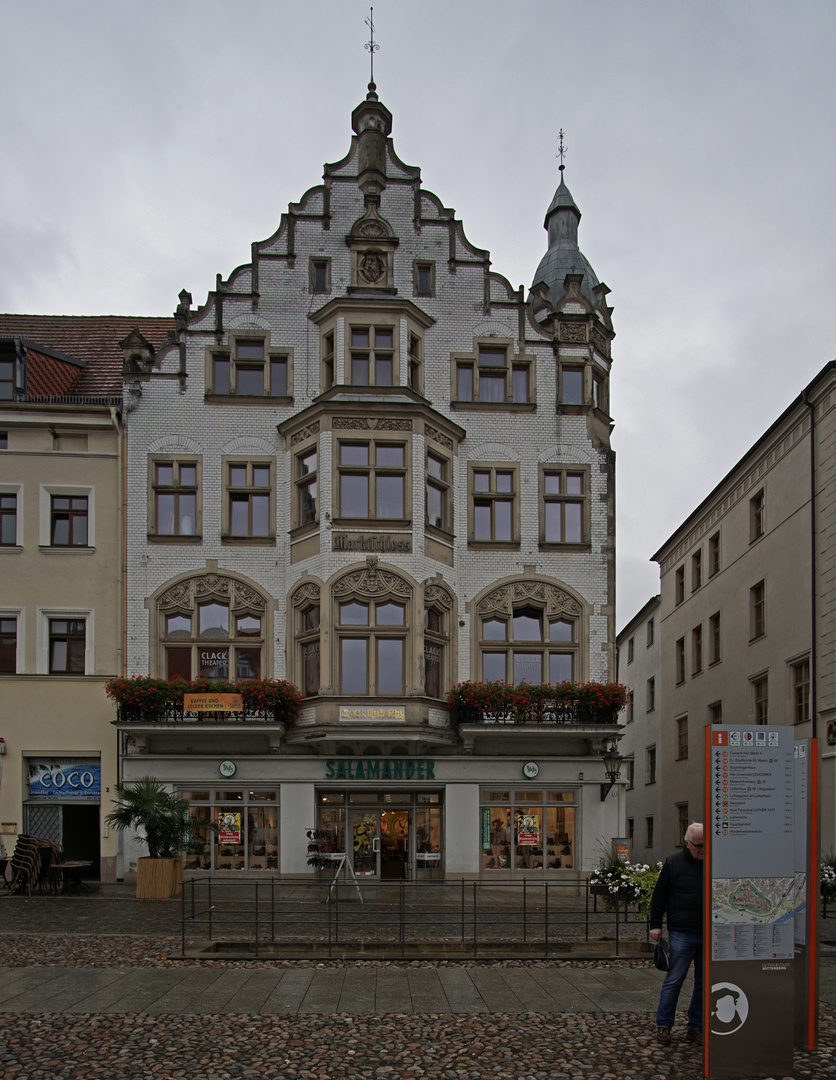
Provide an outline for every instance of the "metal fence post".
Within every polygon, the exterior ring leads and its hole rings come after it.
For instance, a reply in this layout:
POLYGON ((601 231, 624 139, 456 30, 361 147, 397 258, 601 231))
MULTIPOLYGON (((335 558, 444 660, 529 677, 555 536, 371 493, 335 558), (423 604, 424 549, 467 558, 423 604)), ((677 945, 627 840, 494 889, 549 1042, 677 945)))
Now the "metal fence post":
POLYGON ((255 891, 255 910, 254 914, 255 918, 255 954, 257 958, 259 955, 259 883, 257 879, 254 883, 255 891))
POLYGON ((545 898, 544 919, 544 934, 545 954, 547 958, 549 954, 549 882, 545 882, 544 893, 545 898))
POLYGON ((523 877, 523 939, 524 943, 527 943, 527 878, 523 877))
POLYGON ((478 949, 477 912, 477 884, 475 880, 473 883, 473 945, 474 959, 477 955, 478 949))

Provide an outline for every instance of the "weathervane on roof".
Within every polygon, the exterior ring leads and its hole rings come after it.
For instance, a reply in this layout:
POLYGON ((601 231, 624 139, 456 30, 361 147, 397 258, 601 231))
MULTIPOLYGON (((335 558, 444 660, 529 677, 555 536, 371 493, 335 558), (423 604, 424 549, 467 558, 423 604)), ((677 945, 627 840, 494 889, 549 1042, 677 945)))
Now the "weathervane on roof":
POLYGON ((370 16, 364 21, 370 31, 370 40, 365 44, 365 48, 370 54, 370 81, 368 89, 372 93, 377 89, 374 82, 373 65, 374 53, 379 50, 379 44, 375 44, 374 37, 373 7, 370 7, 370 16))
POLYGON ((562 174, 565 167, 563 161, 565 155, 566 149, 564 142, 564 132, 562 128, 559 131, 559 145, 558 156, 560 159, 559 171, 561 172, 561 181, 562 179, 562 174))

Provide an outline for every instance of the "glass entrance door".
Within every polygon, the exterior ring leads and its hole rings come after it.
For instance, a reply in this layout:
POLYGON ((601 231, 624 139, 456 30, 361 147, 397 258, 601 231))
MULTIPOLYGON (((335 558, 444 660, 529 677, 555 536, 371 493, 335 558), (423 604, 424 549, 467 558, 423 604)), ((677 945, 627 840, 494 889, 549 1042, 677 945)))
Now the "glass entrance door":
POLYGON ((409 878, 410 834, 410 809, 383 809, 380 814, 381 858, 381 878, 393 880, 409 878))
POLYGON ((353 847, 352 855, 354 872, 357 877, 380 877, 379 863, 380 855, 379 810, 353 810, 352 815, 352 827, 353 847))

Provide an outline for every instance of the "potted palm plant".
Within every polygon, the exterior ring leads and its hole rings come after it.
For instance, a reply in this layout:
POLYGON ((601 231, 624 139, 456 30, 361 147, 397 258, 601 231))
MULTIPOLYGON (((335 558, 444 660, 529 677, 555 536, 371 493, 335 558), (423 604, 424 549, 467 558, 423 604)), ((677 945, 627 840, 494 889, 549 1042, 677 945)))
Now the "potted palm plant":
MULTIPOLYGON (((144 835, 135 838, 138 843, 144 841, 148 848, 149 856, 138 858, 136 897, 141 898, 168 898, 179 894, 182 874, 182 862, 180 857, 186 846, 189 826, 189 803, 175 793, 169 792, 159 780, 152 776, 145 776, 132 785, 116 784, 115 791, 117 796, 115 809, 106 816, 106 821, 120 831, 143 829, 144 835)), ((207 823, 200 822, 205 829, 207 823)))

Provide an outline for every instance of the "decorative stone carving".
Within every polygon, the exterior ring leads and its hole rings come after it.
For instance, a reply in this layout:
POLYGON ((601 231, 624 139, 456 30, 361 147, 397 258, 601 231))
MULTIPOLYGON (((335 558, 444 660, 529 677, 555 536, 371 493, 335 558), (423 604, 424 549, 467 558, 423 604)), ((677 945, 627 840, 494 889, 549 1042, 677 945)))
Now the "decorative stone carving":
POLYGON ((293 607, 303 607, 312 604, 318 604, 320 600, 320 587, 314 583, 310 582, 302 585, 294 592, 292 601, 293 607))
POLYGON ((544 608, 548 616, 563 614, 578 617, 582 614, 581 604, 573 597, 557 586, 541 581, 529 581, 523 580, 501 586, 487 594, 477 605, 477 614, 481 616, 496 614, 511 616, 515 607, 519 608, 527 603, 544 608))
POLYGON ((437 584, 431 584, 424 587, 424 598, 425 608, 429 608, 435 605, 447 611, 451 610, 453 606, 453 600, 451 595, 446 588, 437 584))
POLYGON ((374 598, 383 595, 393 595, 407 599, 411 597, 412 591, 408 583, 395 573, 380 569, 376 558, 371 557, 366 568, 351 572, 337 582, 333 589, 334 596, 339 597, 357 594, 366 597, 374 598))
POLYGON ((233 581, 233 608, 238 609, 243 607, 252 610, 256 610, 263 611, 266 605, 264 599, 255 589, 241 582, 233 581))
POLYGON ((583 323, 569 323, 560 321, 559 326, 559 338, 561 341, 577 343, 586 343, 587 339, 587 326, 583 323))
MULTIPOLYGON (((363 280, 375 285, 379 283, 386 276, 387 262, 385 254, 375 249, 368 249, 360 254, 358 260, 358 276, 363 280)), ((367 223, 366 228, 371 227, 371 223, 367 223)))
POLYGON ((198 597, 202 597, 210 595, 229 597, 231 592, 230 586, 231 584, 231 579, 215 574, 208 574, 195 579, 195 592, 198 597))
POLYGON ((192 607, 192 588, 193 582, 190 580, 176 584, 166 591, 160 599, 159 604, 160 608, 179 607, 192 607))
POLYGON ((332 428, 344 430, 371 430, 394 431, 411 431, 413 426, 412 421, 407 419, 374 418, 354 417, 335 417, 332 422, 332 428))
POLYGON ((305 440, 311 436, 318 433, 320 429, 319 421, 315 421, 294 434, 291 439, 291 446, 294 446, 305 440))
POLYGON ((449 450, 454 450, 454 445, 453 440, 436 429, 425 424, 425 437, 435 442, 449 450))

